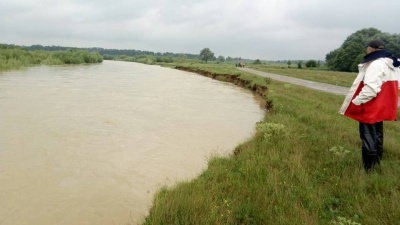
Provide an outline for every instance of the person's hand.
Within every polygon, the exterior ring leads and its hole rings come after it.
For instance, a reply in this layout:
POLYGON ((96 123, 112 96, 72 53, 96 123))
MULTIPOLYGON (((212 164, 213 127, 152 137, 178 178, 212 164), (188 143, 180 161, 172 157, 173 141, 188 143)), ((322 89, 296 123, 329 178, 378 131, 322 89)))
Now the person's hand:
POLYGON ((354 104, 353 101, 352 101, 349 106, 347 110, 348 113, 351 114, 355 115, 357 114, 361 114, 363 111, 363 106, 362 104, 358 105, 354 104))

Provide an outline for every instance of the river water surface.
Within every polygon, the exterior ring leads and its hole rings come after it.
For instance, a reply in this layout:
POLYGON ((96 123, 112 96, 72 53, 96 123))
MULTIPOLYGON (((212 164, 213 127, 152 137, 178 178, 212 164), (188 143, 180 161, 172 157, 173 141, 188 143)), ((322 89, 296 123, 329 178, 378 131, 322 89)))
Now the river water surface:
POLYGON ((233 85, 217 81, 191 73, 155 66, 124 62, 105 61, 96 65, 56 66, 42 66, 0 73, 0 225, 14 225, 37 224, 44 225, 63 224, 123 224, 139 222, 147 213, 155 192, 163 185, 170 185, 177 181, 192 179, 206 168, 207 159, 214 154, 222 155, 230 153, 234 147, 253 135, 256 122, 262 119, 263 113, 258 100, 251 93, 233 85))

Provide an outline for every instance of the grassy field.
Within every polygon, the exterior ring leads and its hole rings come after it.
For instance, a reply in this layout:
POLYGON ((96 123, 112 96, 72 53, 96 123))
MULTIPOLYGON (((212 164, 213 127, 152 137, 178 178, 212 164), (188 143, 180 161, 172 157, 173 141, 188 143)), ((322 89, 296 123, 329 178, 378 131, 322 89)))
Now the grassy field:
MULTIPOLYGON (((215 73, 227 74, 231 73, 268 87, 267 97, 274 102, 274 107, 257 126, 257 132, 254 137, 236 147, 230 157, 214 157, 209 160, 207 169, 201 172, 196 179, 178 183, 172 187, 163 187, 154 198, 153 205, 143 224, 276 224, 398 224, 400 220, 400 180, 398 176, 400 172, 400 122, 385 122, 385 150, 380 172, 367 175, 362 169, 360 143, 358 132, 358 123, 342 116, 337 113, 344 97, 312 90, 297 86, 274 81, 267 84, 266 80, 239 71, 231 65, 223 64, 197 64, 185 65, 195 68, 200 68, 215 73)), ((279 74, 285 73, 301 78, 308 75, 309 70, 284 69, 278 72, 276 68, 269 71, 279 74)), ((321 81, 319 75, 326 72, 313 71, 315 81, 321 81)), ((347 83, 347 78, 340 82, 347 83)), ((337 77, 345 76, 338 73, 337 77)), ((335 74, 333 71, 326 74, 335 74)))
POLYGON ((358 73, 343 72, 339 72, 324 70, 308 69, 288 68, 284 66, 277 66, 257 65, 251 64, 246 66, 247 67, 257 70, 272 73, 293 77, 297 78, 302 79, 330 84, 339 86, 350 87, 358 73))

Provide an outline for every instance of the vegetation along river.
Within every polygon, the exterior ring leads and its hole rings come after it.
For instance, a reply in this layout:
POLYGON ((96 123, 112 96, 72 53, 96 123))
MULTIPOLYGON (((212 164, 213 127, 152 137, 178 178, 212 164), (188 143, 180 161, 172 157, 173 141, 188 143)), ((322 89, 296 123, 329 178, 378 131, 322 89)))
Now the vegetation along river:
POLYGON ((199 174, 206 166, 207 160, 210 156, 230 153, 234 147, 253 135, 256 122, 262 119, 264 113, 257 98, 247 91, 235 86, 191 73, 161 67, 125 62, 105 61, 96 65, 60 66, 42 66, 0 73, 0 224, 22 225, 27 224, 117 224, 136 223, 147 213, 155 192, 163 185, 171 185, 178 181, 190 179, 199 174))

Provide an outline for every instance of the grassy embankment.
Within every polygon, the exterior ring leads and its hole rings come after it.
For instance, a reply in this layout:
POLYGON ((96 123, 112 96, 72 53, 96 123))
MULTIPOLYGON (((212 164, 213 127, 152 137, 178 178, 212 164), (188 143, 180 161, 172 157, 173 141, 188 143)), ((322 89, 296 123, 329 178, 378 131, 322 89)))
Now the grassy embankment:
MULTIPOLYGON (((357 73, 345 72, 340 72, 324 70, 312 69, 313 70, 308 69, 288 68, 280 66, 276 66, 254 65, 249 65, 248 67, 256 70, 288 76, 317 82, 325 83, 339 86, 350 87, 356 77, 357 73)), ((400 91, 398 95, 400 96, 400 91)))
POLYGON ((354 80, 357 74, 348 72, 340 72, 324 70, 320 70, 312 69, 314 70, 307 69, 289 68, 282 66, 276 66, 254 65, 248 65, 247 67, 257 70, 272 73, 303 79, 335 85, 347 87, 350 87, 354 80))
MULTIPOLYGON (((400 220, 400 180, 398 176, 400 172, 400 122, 385 122, 385 151, 380 173, 365 174, 361 166, 360 141, 358 135, 358 123, 337 114, 344 97, 313 90, 272 80, 267 84, 268 80, 238 71, 232 65, 222 64, 198 64, 188 63, 183 65, 195 71, 205 70, 211 73, 226 74, 234 74, 253 83, 257 83, 268 87, 267 98, 273 101, 273 108, 257 126, 257 133, 253 138, 235 148, 230 157, 214 157, 209 160, 207 169, 194 180, 178 183, 173 187, 163 187, 155 197, 150 213, 146 218, 144 224, 314 224, 397 224, 400 220)), ((302 77, 315 72, 307 70, 272 68, 275 73, 302 77)), ((314 80, 337 80, 332 72, 316 72, 314 80)), ((354 78, 355 74, 344 74, 343 85, 348 87, 354 78)))
POLYGON ((74 50, 53 52, 45 51, 28 51, 19 47, 10 47, 0 44, 0 71, 10 70, 30 66, 43 64, 46 65, 76 64, 87 63, 97 63, 102 62, 103 59, 102 56, 97 53, 80 50, 74 50))

